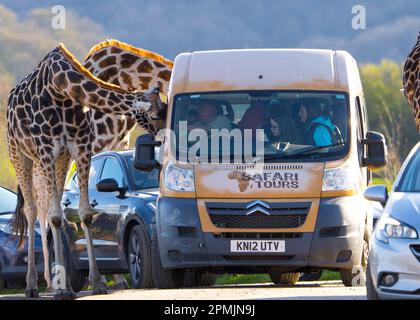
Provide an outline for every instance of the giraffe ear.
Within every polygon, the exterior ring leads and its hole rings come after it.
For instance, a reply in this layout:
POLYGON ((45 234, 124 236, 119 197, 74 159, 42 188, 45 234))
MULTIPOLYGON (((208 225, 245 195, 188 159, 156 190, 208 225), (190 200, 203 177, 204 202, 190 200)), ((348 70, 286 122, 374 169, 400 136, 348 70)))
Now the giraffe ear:
POLYGON ((144 92, 145 95, 148 96, 152 95, 153 94, 159 94, 160 88, 157 86, 155 86, 151 88, 144 92))

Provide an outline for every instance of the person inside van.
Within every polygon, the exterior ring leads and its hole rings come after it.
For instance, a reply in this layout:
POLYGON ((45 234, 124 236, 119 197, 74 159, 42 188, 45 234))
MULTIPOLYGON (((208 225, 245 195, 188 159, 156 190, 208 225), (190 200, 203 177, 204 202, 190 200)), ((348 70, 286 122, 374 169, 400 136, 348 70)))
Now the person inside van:
POLYGON ((297 133, 296 127, 295 127, 293 122, 291 122, 289 117, 287 113, 283 111, 276 111, 278 112, 273 112, 270 116, 268 124, 269 130, 265 129, 264 132, 266 132, 266 140, 276 149, 281 148, 281 143, 288 143, 292 142, 296 139, 297 133))
POLYGON ((331 118, 328 111, 329 110, 327 105, 316 101, 310 101, 308 98, 308 101, 298 103, 299 111, 298 115, 301 123, 303 124, 302 141, 303 143, 317 146, 325 146, 339 143, 342 139, 338 129, 331 121, 331 118))
POLYGON ((201 101, 198 105, 196 109, 198 115, 197 117, 197 121, 193 123, 189 126, 189 129, 198 129, 196 128, 203 129, 209 131, 212 129, 226 129, 231 130, 231 124, 229 119, 225 116, 224 116, 222 111, 220 107, 210 102, 206 101, 201 101))

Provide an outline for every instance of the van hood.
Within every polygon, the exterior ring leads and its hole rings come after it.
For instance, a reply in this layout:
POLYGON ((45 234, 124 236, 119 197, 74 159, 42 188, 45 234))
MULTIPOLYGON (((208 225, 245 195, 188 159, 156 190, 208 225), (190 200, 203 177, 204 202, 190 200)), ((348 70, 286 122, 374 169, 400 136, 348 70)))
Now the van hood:
POLYGON ((283 164, 265 164, 260 166, 251 164, 199 164, 194 166, 196 196, 199 198, 274 198, 278 197, 285 198, 305 198, 320 197, 322 190, 324 163, 287 163, 283 164))

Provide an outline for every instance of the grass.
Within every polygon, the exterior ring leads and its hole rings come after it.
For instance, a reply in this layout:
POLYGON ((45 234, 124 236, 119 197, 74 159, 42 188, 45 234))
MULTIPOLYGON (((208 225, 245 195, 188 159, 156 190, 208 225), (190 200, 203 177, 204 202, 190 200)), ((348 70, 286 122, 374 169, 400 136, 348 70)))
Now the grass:
POLYGON ((320 281, 326 281, 337 280, 341 280, 340 275, 340 273, 335 271, 324 270, 321 278, 320 281))
POLYGON ((216 285, 223 285, 242 284, 246 284, 263 283, 272 282, 268 274, 232 274, 234 275, 229 274, 225 274, 223 275, 222 275, 217 278, 216 285))
POLYGON ((373 185, 385 185, 387 187, 388 191, 390 191, 392 187, 393 182, 389 180, 386 180, 382 178, 378 178, 376 177, 374 178, 373 179, 373 185))
MULTIPOLYGON (((268 274, 225 274, 218 277, 215 285, 223 285, 244 284, 268 283, 272 282, 268 274)), ((339 272, 325 270, 322 275, 320 281, 341 280, 339 272)))

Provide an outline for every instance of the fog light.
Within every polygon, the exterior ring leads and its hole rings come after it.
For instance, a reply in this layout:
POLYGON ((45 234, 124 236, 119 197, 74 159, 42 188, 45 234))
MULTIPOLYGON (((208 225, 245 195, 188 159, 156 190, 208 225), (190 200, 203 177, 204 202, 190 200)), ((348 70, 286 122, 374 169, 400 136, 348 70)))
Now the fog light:
POLYGON ((381 279, 380 284, 381 286, 390 287, 394 286, 395 284, 398 280, 398 276, 395 274, 383 274, 381 279))
POLYGON ((351 258, 352 252, 351 250, 342 250, 344 251, 340 251, 338 255, 337 254, 336 262, 347 262, 351 258))

